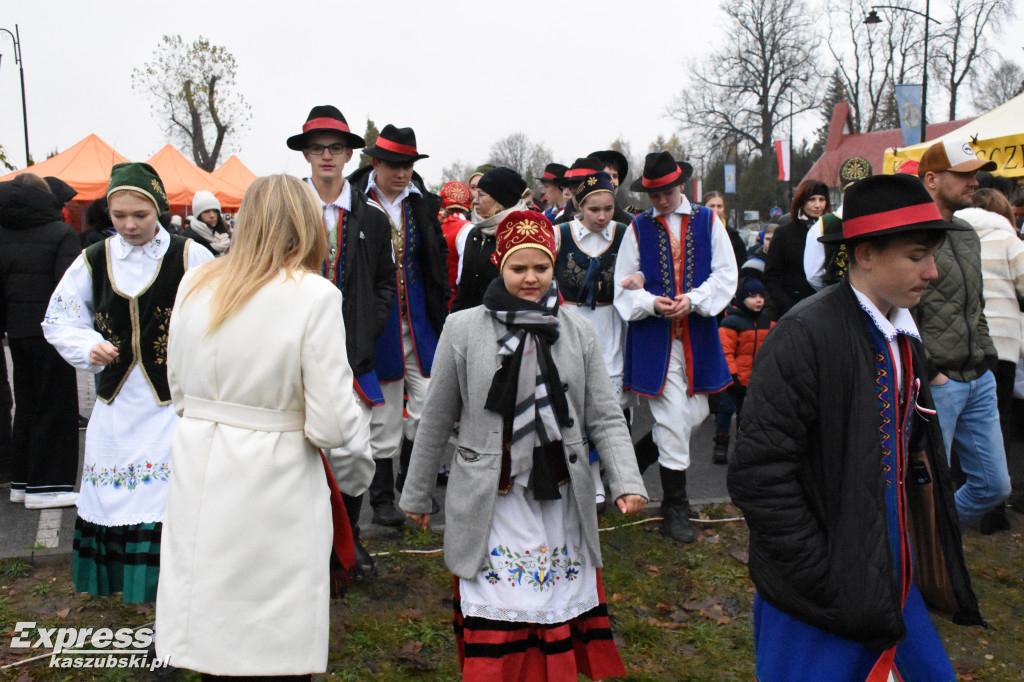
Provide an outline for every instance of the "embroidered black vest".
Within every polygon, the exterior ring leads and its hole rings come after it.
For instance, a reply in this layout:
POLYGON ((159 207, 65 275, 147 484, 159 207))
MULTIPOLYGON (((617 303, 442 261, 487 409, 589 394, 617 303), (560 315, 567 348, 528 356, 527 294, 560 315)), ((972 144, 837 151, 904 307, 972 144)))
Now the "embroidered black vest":
POLYGON ((627 227, 621 223, 613 222, 613 238, 605 250, 596 256, 591 256, 582 250, 575 238, 572 227, 574 222, 559 224, 560 236, 559 252, 554 265, 554 273, 560 292, 567 303, 593 307, 611 304, 614 297, 614 274, 617 254, 627 227))
MULTIPOLYGON (((825 256, 825 268, 822 280, 824 286, 830 286, 839 282, 844 278, 848 270, 849 255, 845 244, 824 244, 825 256)), ((829 235, 842 232, 842 219, 834 213, 829 213, 822 217, 823 235, 829 235)))
POLYGON ((96 327, 106 340, 118 348, 118 357, 106 366, 100 375, 97 397, 105 403, 113 402, 134 366, 138 364, 159 405, 169 405, 171 400, 166 371, 166 359, 169 322, 179 284, 187 269, 188 239, 171 234, 169 247, 158 265, 153 278, 135 297, 129 297, 114 286, 110 266, 109 239, 91 246, 85 250, 85 259, 92 276, 96 327))

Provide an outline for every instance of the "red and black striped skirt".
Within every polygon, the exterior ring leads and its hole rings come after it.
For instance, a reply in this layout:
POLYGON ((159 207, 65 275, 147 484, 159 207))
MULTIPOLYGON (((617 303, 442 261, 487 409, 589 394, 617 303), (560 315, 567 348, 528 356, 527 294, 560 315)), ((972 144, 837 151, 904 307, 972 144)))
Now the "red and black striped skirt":
POLYGON ((454 629, 459 664, 464 680, 494 682, 576 681, 580 672, 594 680, 625 676, 625 670, 612 636, 600 570, 597 570, 598 605, 570 621, 554 624, 498 621, 479 617, 463 617, 458 576, 454 580, 454 629))

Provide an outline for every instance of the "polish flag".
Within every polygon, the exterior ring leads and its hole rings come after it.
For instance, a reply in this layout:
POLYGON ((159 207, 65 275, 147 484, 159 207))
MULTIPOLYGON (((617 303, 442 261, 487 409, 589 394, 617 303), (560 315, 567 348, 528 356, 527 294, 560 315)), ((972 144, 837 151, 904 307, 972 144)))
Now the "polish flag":
POLYGON ((787 181, 790 179, 790 153, 788 140, 774 141, 779 170, 778 180, 787 181))

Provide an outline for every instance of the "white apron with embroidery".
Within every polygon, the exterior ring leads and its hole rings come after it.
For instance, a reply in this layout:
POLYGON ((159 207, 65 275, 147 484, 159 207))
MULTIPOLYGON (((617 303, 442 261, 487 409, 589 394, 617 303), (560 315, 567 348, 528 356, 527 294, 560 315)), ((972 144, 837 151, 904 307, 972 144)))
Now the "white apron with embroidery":
MULTIPOLYGON (((86 521, 106 527, 163 521, 170 471, 170 444, 179 419, 170 404, 161 406, 139 367, 135 365, 111 404, 97 400, 87 428, 82 481, 78 501, 78 515, 86 521)), ((92 277, 83 255, 79 255, 66 272, 52 295, 42 327, 46 338, 73 367, 95 373, 103 369, 89 364, 89 354, 93 346, 104 339, 95 328, 92 277)), ((138 296, 154 278, 161 259, 169 247, 169 234, 160 226, 154 239, 142 246, 130 246, 118 236, 108 238, 111 270, 116 287, 129 296, 138 296)), ((213 258, 210 252, 192 242, 187 251, 188 267, 192 268, 213 258)))
POLYGON ((462 615, 502 621, 553 624, 569 621, 598 606, 596 571, 589 558, 571 485, 562 485, 559 489, 562 499, 543 501, 533 500, 533 490, 514 484, 508 494, 497 496, 489 539, 486 565, 473 580, 459 579, 462 615))

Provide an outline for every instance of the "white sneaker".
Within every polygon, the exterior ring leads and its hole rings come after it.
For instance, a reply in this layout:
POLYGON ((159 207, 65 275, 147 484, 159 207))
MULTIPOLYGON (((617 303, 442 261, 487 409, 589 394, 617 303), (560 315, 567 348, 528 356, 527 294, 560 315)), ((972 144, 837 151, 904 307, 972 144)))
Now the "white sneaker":
POLYGON ((10 489, 10 503, 24 503, 26 496, 25 490, 20 490, 10 489))
POLYGON ((78 493, 70 492, 57 492, 53 493, 36 493, 25 495, 24 500, 26 509, 39 509, 75 506, 77 502, 78 493))

